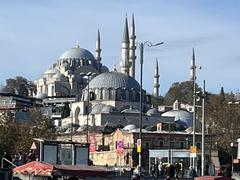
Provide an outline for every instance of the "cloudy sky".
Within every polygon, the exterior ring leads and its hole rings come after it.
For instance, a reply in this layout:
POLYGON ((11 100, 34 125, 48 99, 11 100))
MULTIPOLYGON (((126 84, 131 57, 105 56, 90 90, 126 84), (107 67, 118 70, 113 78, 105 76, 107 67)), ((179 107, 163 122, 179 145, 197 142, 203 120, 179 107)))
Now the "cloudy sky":
MULTIPOLYGON (((137 39, 138 42, 144 42, 148 40, 154 43, 164 41, 164 45, 152 48, 145 48, 144 61, 144 71, 143 86, 148 92, 152 93, 153 71, 156 57, 159 61, 160 71, 160 94, 164 95, 172 84, 179 81, 185 81, 189 79, 189 70, 193 47, 195 48, 196 58, 196 62, 198 66, 202 66, 202 69, 197 71, 197 81, 201 86, 204 79, 206 80, 206 86, 208 91, 218 93, 223 85, 226 92, 239 92, 240 69, 240 25, 239 21, 240 17, 240 1, 234 0, 198 0, 200 1, 178 0, 120 0, 89 0, 85 1, 79 0, 43 0, 39 1, 21 0, 13 0, 11 1, 0 1, 0 51, 1 55, 0 62, 0 83, 5 84, 5 79, 20 75, 32 80, 39 78, 61 55, 66 50, 74 46, 75 42, 79 41, 81 47, 88 49, 94 54, 97 29, 100 29, 101 33, 103 63, 111 69, 115 63, 119 68, 121 49, 121 42, 123 31, 124 19, 127 13, 130 22, 132 12, 135 16, 137 39)), ((137 66, 137 80, 139 77, 139 66, 137 66)), ((136 55, 139 57, 139 50, 136 55)))

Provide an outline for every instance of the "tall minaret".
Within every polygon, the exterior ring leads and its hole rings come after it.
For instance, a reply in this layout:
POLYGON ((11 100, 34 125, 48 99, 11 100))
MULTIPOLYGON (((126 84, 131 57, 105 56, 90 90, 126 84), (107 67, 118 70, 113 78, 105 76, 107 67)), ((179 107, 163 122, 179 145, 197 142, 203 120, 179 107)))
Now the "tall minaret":
POLYGON ((194 49, 193 47, 193 52, 191 61, 190 72, 190 81, 193 81, 196 77, 195 72, 196 68, 195 61, 195 54, 194 49))
POLYGON ((121 58, 121 65, 120 63, 121 68, 121 72, 126 74, 129 75, 129 69, 130 65, 129 60, 129 38, 128 25, 127 16, 125 20, 125 25, 124 30, 122 43, 121 58))
POLYGON ((100 41, 100 31, 98 30, 97 38, 96 43, 96 57, 95 57, 98 64, 102 63, 101 62, 101 58, 102 60, 101 56, 101 52, 100 41))
POLYGON ((135 62, 136 58, 135 53, 136 47, 135 43, 136 37, 135 32, 135 28, 134 15, 132 15, 132 23, 130 31, 130 43, 129 58, 129 62, 131 63, 130 72, 129 71, 131 77, 135 78, 135 62))
POLYGON ((154 72, 154 96, 157 97, 159 96, 159 86, 160 88, 159 80, 159 76, 160 78, 159 74, 158 59, 156 59, 156 64, 154 72))

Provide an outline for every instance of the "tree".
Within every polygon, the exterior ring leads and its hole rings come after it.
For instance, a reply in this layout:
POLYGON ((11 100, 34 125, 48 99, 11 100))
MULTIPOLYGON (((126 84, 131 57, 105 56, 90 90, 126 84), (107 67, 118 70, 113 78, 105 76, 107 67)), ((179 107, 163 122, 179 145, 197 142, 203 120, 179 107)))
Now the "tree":
POLYGON ((230 93, 224 93, 223 88, 222 88, 220 93, 218 94, 214 94, 210 95, 209 100, 209 102, 206 107, 206 123, 209 127, 209 129, 211 133, 214 137, 214 142, 213 140, 212 145, 217 144, 218 149, 219 153, 219 158, 221 159, 221 163, 229 163, 231 162, 231 158, 229 158, 231 153, 231 149, 230 144, 232 142, 236 142, 237 138, 240 137, 240 130, 239 132, 240 125, 240 121, 239 123, 240 117, 240 108, 237 104, 233 103, 228 103, 236 101, 234 94, 230 93), (227 158, 224 157, 229 157, 227 158))
MULTIPOLYGON (((193 100, 193 82, 191 81, 187 81, 183 82, 177 82, 173 83, 169 90, 168 91, 164 98, 164 104, 168 105, 172 105, 173 104, 175 100, 177 100, 182 103, 191 104, 192 104, 193 100)), ((200 87, 199 89, 197 84, 196 86, 196 91, 200 90, 200 87)))
POLYGON ((10 78, 6 80, 7 88, 9 93, 15 93, 17 91, 19 95, 28 97, 28 90, 30 90, 34 92, 36 91, 36 87, 32 82, 21 76, 18 76, 14 78, 10 78))
POLYGON ((56 136, 55 132, 55 128, 51 120, 47 119, 42 115, 41 111, 35 108, 31 108, 29 112, 29 119, 24 121, 25 122, 18 122, 11 118, 6 117, 7 115, 8 114, 3 114, 0 116, 0 120, 4 119, 3 123, 1 123, 0 128, 0 156, 5 151, 9 151, 9 153, 13 154, 19 152, 17 151, 22 150, 24 152, 28 152, 30 148, 34 138, 52 139, 56 136))
POLYGON ((151 103, 153 106, 154 107, 158 107, 158 106, 163 104, 163 100, 164 100, 162 96, 156 97, 152 95, 151 98, 151 103))

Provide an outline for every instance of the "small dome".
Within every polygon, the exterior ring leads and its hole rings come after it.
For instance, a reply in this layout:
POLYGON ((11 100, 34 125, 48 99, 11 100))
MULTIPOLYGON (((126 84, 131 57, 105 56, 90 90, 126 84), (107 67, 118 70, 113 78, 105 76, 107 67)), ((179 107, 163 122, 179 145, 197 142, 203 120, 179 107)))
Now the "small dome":
POLYGON ((57 68, 51 68, 47 70, 44 74, 52 74, 50 75, 56 74, 60 72, 57 68))
POLYGON ((130 131, 131 130, 136 129, 136 126, 134 124, 131 124, 127 125, 122 129, 130 131))
POLYGON ((91 111, 91 114, 98 114, 102 112, 102 109, 107 105, 100 103, 95 105, 94 105, 91 111))
POLYGON ((67 77, 63 74, 62 73, 59 73, 55 74, 52 78, 56 81, 68 81, 67 77))
POLYGON ((89 85, 90 89, 100 88, 98 89, 107 88, 111 88, 115 89, 119 88, 134 89, 140 89, 140 86, 138 82, 133 78, 132 77, 122 73, 118 72, 106 72, 97 76, 90 81, 89 85))
POLYGON ((79 47, 76 47, 72 48, 64 52, 60 57, 60 59, 83 59, 95 61, 95 57, 92 54, 92 53, 85 49, 79 47))
POLYGON ((148 110, 146 114, 149 116, 154 115, 159 115, 160 114, 157 110, 156 108, 152 108, 148 110))
POLYGON ((140 113, 140 111, 139 110, 134 108, 131 106, 127 109, 125 109, 120 112, 123 113, 140 113))
POLYGON ((182 110, 173 110, 166 112, 162 114, 162 116, 169 117, 175 117, 175 121, 184 121, 182 122, 186 123, 187 126, 192 126, 193 119, 192 114, 192 113, 182 110))
POLYGON ((2 85, 0 85, 0 93, 8 93, 7 87, 2 85))
POLYGON ((47 96, 48 95, 44 93, 40 93, 38 92, 36 96, 35 97, 35 98, 40 99, 45 99, 47 96))

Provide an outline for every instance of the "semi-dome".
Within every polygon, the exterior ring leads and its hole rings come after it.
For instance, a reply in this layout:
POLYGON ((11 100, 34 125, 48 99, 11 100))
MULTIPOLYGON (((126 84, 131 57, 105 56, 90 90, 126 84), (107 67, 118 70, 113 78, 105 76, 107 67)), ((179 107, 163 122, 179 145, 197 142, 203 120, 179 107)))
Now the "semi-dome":
POLYGON ((187 127, 188 126, 192 126, 193 119, 192 114, 192 113, 182 110, 173 110, 166 112, 162 114, 162 116, 167 117, 175 117, 175 121, 180 121, 185 123, 187 127))
POLYGON ((61 73, 59 73, 55 74, 52 78, 56 81, 67 81, 68 80, 66 76, 65 75, 61 73))
POLYGON ((77 47, 72 48, 64 52, 60 57, 60 59, 82 59, 91 60, 95 60, 95 58, 92 54, 92 53, 85 49, 81 48, 77 46, 77 47))
POLYGON ((8 93, 7 87, 2 85, 0 85, 0 93, 8 93))
POLYGON ((157 110, 156 108, 152 108, 148 110, 146 114, 149 116, 155 115, 159 115, 160 114, 157 110))
POLYGON ((121 113, 140 113, 140 111, 139 110, 134 108, 131 106, 130 107, 121 111, 121 113))
POLYGON ((44 74, 52 74, 50 75, 56 74, 60 72, 57 68, 51 68, 47 70, 44 74))
POLYGON ((118 72, 113 72, 106 72, 99 75, 92 79, 89 84, 89 88, 91 89, 100 88, 98 89, 107 88, 111 88, 116 89, 120 88, 129 89, 140 89, 140 86, 138 82, 133 78, 132 77, 122 73, 118 72))

